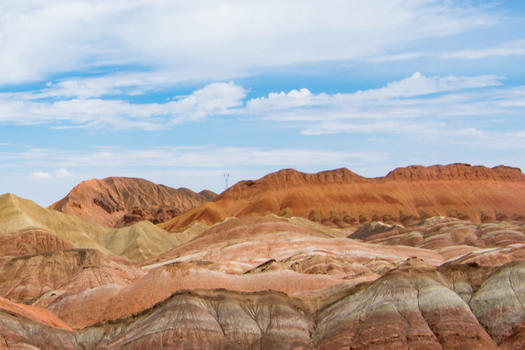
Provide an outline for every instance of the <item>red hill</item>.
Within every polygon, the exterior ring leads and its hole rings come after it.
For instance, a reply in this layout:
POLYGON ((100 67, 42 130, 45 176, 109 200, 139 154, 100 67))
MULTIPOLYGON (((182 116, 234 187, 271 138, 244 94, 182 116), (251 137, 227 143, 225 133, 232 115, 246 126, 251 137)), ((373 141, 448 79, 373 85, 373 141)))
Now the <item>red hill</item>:
POLYGON ((281 170, 254 181, 241 181, 217 197, 215 201, 206 203, 181 215, 161 225, 165 230, 174 231, 185 227, 196 221, 201 221, 212 224, 231 216, 238 217, 271 213, 284 216, 300 216, 315 221, 342 227, 375 220, 390 222, 406 222, 437 215, 448 216, 480 222, 507 219, 517 219, 525 216, 525 176, 520 169, 503 166, 490 168, 465 164, 429 166, 412 166, 396 169, 384 177, 374 178, 366 178, 358 175, 347 169, 339 169, 312 174, 308 174, 289 169, 281 170))
POLYGON ((126 226, 142 220, 147 220, 157 223, 168 220, 181 213, 214 199, 215 195, 212 191, 204 191, 197 193, 185 188, 174 189, 163 185, 158 185, 140 178, 109 177, 102 180, 96 179, 85 181, 76 186, 65 198, 53 204, 48 208, 90 219, 105 225, 115 227, 126 226))

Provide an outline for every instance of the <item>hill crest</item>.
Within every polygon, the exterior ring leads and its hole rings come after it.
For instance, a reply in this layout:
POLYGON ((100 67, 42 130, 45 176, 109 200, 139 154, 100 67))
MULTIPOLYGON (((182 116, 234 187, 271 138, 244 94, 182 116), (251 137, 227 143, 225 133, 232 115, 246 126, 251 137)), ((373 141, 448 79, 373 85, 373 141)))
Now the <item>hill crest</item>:
POLYGON ((499 166, 491 168, 460 163, 450 165, 412 166, 395 169, 383 177, 366 178, 344 168, 309 174, 290 169, 284 169, 267 175, 257 180, 240 181, 217 197, 215 201, 204 204, 160 225, 171 232, 185 227, 196 221, 212 224, 230 216, 264 215, 270 213, 285 216, 300 216, 315 221, 342 227, 377 220, 392 222, 404 222, 439 215, 469 219, 477 222, 517 218, 525 216, 525 176, 520 169, 504 166, 499 166))
POLYGON ((41 207, 32 201, 18 197, 12 194, 0 195, 0 236, 12 237, 33 231, 42 231, 72 245, 77 248, 88 248, 97 249, 106 254, 122 255, 133 260, 142 260, 157 255, 179 243, 177 238, 148 221, 143 221, 121 228, 112 228, 84 218, 41 207))
POLYGON ((186 188, 175 189, 164 185, 160 185, 140 178, 118 177, 108 177, 103 179, 94 179, 83 181, 72 189, 67 196, 53 204, 48 208, 90 219, 106 226, 117 227, 127 226, 140 221, 146 220, 156 223, 166 221, 177 215, 213 199, 216 195, 210 191, 203 191, 196 193, 186 188))

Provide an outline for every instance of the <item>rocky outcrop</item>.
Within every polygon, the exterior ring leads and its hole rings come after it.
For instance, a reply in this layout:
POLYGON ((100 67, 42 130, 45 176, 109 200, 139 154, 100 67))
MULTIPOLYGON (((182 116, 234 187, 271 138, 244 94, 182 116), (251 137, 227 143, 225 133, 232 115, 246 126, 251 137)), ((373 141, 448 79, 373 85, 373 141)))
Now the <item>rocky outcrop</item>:
POLYGON ((525 267, 523 263, 512 263, 503 267, 487 279, 473 295, 470 301, 471 310, 477 317, 479 321, 496 342, 500 342, 511 334, 514 328, 525 320, 525 267))
POLYGON ((524 312, 519 303, 523 292, 518 284, 525 267, 522 263, 506 265, 498 269, 456 265, 448 265, 435 270, 415 265, 401 266, 373 282, 368 282, 339 291, 325 290, 322 297, 292 297, 275 291, 237 292, 222 290, 177 291, 143 311, 109 321, 101 322, 73 333, 46 325, 20 315, 0 312, 0 331, 7 345, 14 345, 17 341, 47 349, 56 348, 57 344, 65 348, 102 349, 196 349, 386 349, 409 348, 440 349, 497 349, 521 349, 524 312), (50 343, 44 344, 41 337, 45 330, 50 343), (28 336, 28 327, 35 336, 28 336))
POLYGON ((74 246, 70 243, 65 241, 54 235, 44 231, 36 229, 20 233, 16 233, 4 236, 0 236, 0 262, 7 260, 13 257, 38 254, 60 250, 74 249, 74 246))
POLYGON ((311 349, 310 333, 314 330, 314 322, 298 301, 292 299, 283 294, 274 292, 258 293, 235 293, 223 291, 178 292, 153 308, 135 316, 92 327, 83 331, 79 339, 85 348, 91 348, 95 345, 115 349, 214 349, 311 349))
MULTIPOLYGON (((502 249, 511 249, 515 250, 525 244, 525 234, 521 224, 509 222, 501 222, 477 224, 469 221, 443 217, 433 217, 406 227, 395 227, 382 223, 374 223, 363 225, 348 237, 355 239, 360 239, 369 243, 385 245, 398 245, 411 246, 439 251, 450 258, 457 254, 462 248, 464 253, 477 252, 463 257, 462 260, 470 259, 483 253, 490 253, 494 255, 502 249)), ((519 257, 513 254, 514 259, 519 257)))
POLYGON ((60 319, 54 314, 46 309, 35 306, 27 305, 16 303, 2 297, 0 297, 0 312, 9 313, 12 315, 17 316, 31 320, 53 328, 61 329, 69 331, 73 330, 64 322, 60 319))
POLYGON ((95 179, 85 181, 76 186, 66 197, 53 204, 48 208, 86 218, 107 226, 116 227, 127 226, 140 221, 147 220, 156 224, 168 220, 181 213, 214 199, 217 195, 208 190, 197 193, 185 188, 174 189, 163 185, 158 185, 143 179, 120 177, 109 177, 101 180, 95 179))
MULTIPOLYGON (((519 170, 505 167, 487 168, 459 165, 399 168, 383 178, 365 179, 345 169, 314 174, 285 170, 256 181, 238 183, 215 200, 179 216, 180 223, 188 219, 191 225, 174 226, 174 232, 169 233, 146 220, 121 228, 112 228, 87 219, 44 208, 12 195, 0 195, 0 350, 5 349, 243 349, 522 349, 525 342, 525 222, 521 220, 523 176, 519 170), (426 215, 452 212, 456 217, 426 215)), ((111 211, 127 198, 123 191, 115 202, 97 201, 98 205, 111 211)))
MULTIPOLYGON (((320 270, 329 268, 330 262, 333 262, 331 270, 338 271, 344 275, 345 268, 340 269, 335 262, 342 259, 354 265, 354 270, 374 272, 377 266, 391 265, 392 261, 401 261, 411 257, 419 257, 436 266, 444 262, 441 255, 430 250, 407 247, 390 247, 366 244, 358 241, 345 238, 343 232, 342 237, 335 238, 327 233, 317 231, 308 226, 303 226, 288 220, 268 216, 266 217, 254 217, 232 218, 212 227, 197 237, 170 250, 156 257, 143 262, 143 266, 153 267, 168 263, 179 261, 207 261, 212 264, 207 268, 216 268, 223 272, 234 273, 243 273, 260 265, 271 259, 282 262, 293 269, 292 265, 299 269, 306 269, 306 260, 319 256, 325 257, 326 266, 320 270)), ((312 267, 311 271, 316 270, 312 267)))
POLYGON ((109 299, 125 287, 140 279, 144 274, 140 267, 126 259, 119 257, 109 257, 96 250, 86 249, 74 249, 14 258, 0 266, 0 295, 14 302, 29 304, 44 308, 54 313, 72 327, 78 327, 89 322, 94 323, 100 320, 90 315, 94 312, 101 313, 100 305, 105 305, 104 301, 109 299), (79 313, 80 309, 91 311, 79 313))
POLYGON ((88 249, 71 249, 13 258, 0 266, 0 295, 12 301, 24 303, 36 303, 47 307, 51 303, 68 295, 82 292, 107 285, 117 285, 124 286, 136 280, 144 274, 138 266, 126 259, 119 257, 109 257, 96 250, 88 249))
POLYGON ((4 350, 15 349, 61 349, 74 350, 81 349, 77 342, 74 332, 55 328, 43 323, 34 320, 26 316, 3 310, 0 306, 0 349, 4 350))
POLYGON ((178 216, 161 226, 169 231, 176 231, 198 221, 210 224, 222 221, 226 217, 240 217, 272 213, 282 216, 300 216, 314 221, 339 227, 353 226, 372 221, 380 221, 391 223, 411 224, 423 218, 439 215, 459 218, 479 222, 525 218, 525 177, 519 169, 501 166, 489 168, 464 164, 452 164, 445 166, 438 165, 429 167, 413 166, 394 170, 385 177, 377 178, 364 178, 346 169, 340 169, 312 174, 307 174, 289 169, 279 171, 254 181, 241 181, 224 192, 215 200, 178 216))
POLYGON ((362 240, 374 235, 381 233, 388 232, 391 234, 393 233, 388 231, 394 230, 399 231, 399 229, 403 229, 404 227, 400 225, 391 225, 381 222, 375 221, 366 224, 360 227, 355 231, 348 237, 355 239, 360 239, 362 240))

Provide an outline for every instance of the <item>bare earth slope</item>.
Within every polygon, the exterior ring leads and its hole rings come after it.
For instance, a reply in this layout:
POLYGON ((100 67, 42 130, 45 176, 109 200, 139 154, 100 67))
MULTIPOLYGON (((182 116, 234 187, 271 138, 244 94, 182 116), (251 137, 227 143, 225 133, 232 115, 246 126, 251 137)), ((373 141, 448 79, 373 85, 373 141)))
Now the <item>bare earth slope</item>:
POLYGON ((342 227, 377 220, 392 222, 409 222, 417 219, 439 215, 471 220, 475 222, 525 218, 525 176, 519 169, 502 166, 491 168, 461 164, 452 164, 444 166, 437 165, 429 167, 417 166, 396 169, 383 178, 364 178, 346 169, 340 169, 312 174, 307 174, 289 169, 270 174, 256 181, 241 181, 220 195, 215 201, 206 203, 177 217, 160 225, 168 231, 177 231, 197 221, 212 224, 231 216, 239 217, 271 213, 283 216, 300 216, 315 221, 342 227))
MULTIPOLYGON (((366 234, 364 226, 356 231, 372 244, 344 237, 345 231, 319 227, 303 219, 268 217, 232 218, 210 228, 191 240, 139 266, 124 259, 110 257, 93 249, 68 249, 15 257, 0 265, 0 295, 9 298, 11 304, 0 302, 0 348, 37 346, 42 349, 66 348, 75 349, 354 349, 497 349, 521 349, 525 341, 525 308, 525 250, 523 224, 519 222, 501 222, 493 224, 476 224, 463 220, 436 217, 409 227, 397 226, 388 231, 366 234), (15 302, 31 303, 31 307, 16 308, 15 302), (394 245, 404 238, 413 247, 394 245)), ((23 242, 42 242, 32 235, 23 242)), ((52 249, 54 243, 38 249, 52 249)))
MULTIPOLYGON (((177 237, 168 233, 150 222, 144 221, 122 228, 111 228, 77 216, 66 214, 53 210, 42 208, 32 201, 20 198, 12 194, 0 195, 0 237, 6 242, 6 246, 2 247, 0 251, 5 250, 5 254, 12 254, 13 246, 21 248, 22 243, 17 241, 30 239, 35 243, 44 240, 43 245, 54 244, 56 248, 63 247, 90 248, 99 250, 107 254, 121 255, 133 260, 143 260, 157 255, 175 246, 178 242, 177 237), (41 233, 33 239, 26 235, 36 231, 41 233)), ((41 251, 52 250, 47 248, 31 248, 24 248, 28 253, 41 251)))
POLYGON ((111 228, 83 218, 47 209, 12 195, 0 195, 0 350, 7 349, 251 349, 337 350, 360 349, 488 349, 517 350, 525 348, 525 262, 524 175, 517 169, 504 167, 488 168, 457 164, 446 166, 399 168, 383 178, 365 179, 344 169, 313 174, 285 170, 251 182, 241 182, 222 194, 217 200, 180 215, 170 234, 147 220, 122 228, 111 228), (141 262, 134 262, 116 255, 124 255, 141 262))
POLYGON ((272 291, 244 293, 221 290, 179 291, 153 306, 139 313, 108 322, 100 323, 74 333, 50 327, 32 318, 0 310, 0 332, 6 348, 24 344, 37 346, 42 349, 64 348, 77 349, 328 349, 495 349, 522 349, 524 311, 520 304, 525 296, 524 280, 525 266, 522 262, 495 268, 479 268, 467 266, 444 266, 436 270, 416 267, 401 267, 372 282, 364 283, 334 295, 327 292, 322 299, 299 298, 272 291))
POLYGON ((76 186, 66 197, 53 204, 48 208, 90 219, 106 226, 117 227, 126 226, 140 221, 147 220, 156 224, 168 220, 181 213, 198 206, 210 200, 214 199, 216 195, 210 191, 204 191, 197 193, 185 188, 176 189, 162 185, 158 185, 143 179, 120 177, 109 177, 101 180, 95 179, 85 181, 76 186))

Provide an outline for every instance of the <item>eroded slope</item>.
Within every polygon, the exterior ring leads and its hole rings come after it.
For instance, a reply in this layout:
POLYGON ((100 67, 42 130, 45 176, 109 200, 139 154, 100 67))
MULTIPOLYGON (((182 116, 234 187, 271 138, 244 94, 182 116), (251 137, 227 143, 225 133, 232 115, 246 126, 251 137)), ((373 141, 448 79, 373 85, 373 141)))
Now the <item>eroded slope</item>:
POLYGON ((471 220, 477 222, 510 219, 519 219, 525 217, 525 177, 519 169, 501 166, 493 168, 463 164, 453 164, 445 166, 433 166, 429 167, 415 166, 397 169, 382 178, 364 178, 346 169, 340 169, 312 174, 307 174, 289 169, 270 174, 256 181, 241 181, 223 193, 215 200, 178 216, 162 225, 167 231, 175 231, 187 226, 196 221, 215 223, 232 216, 239 217, 272 213, 283 216, 300 216, 314 221, 343 227, 376 220, 400 222, 405 223, 436 215, 448 216, 471 220))
MULTIPOLYGON (((176 235, 172 235, 148 221, 139 222, 133 225, 121 228, 111 228, 83 218, 40 207, 32 201, 20 198, 12 194, 5 194, 0 196, 0 237, 7 245, 0 249, 24 249, 29 253, 44 251, 49 248, 39 248, 38 244, 45 245, 54 245, 58 249, 69 247, 96 249, 104 253, 125 256, 130 259, 140 261, 157 255, 175 246, 179 241, 176 235), (26 244, 25 249, 22 242, 33 242, 37 246, 30 247, 26 244)), ((6 250, 6 254, 13 254, 6 250)))
POLYGON ((144 179, 120 177, 109 177, 101 180, 95 179, 85 181, 76 186, 67 196, 49 207, 52 209, 86 218, 107 226, 116 227, 127 226, 137 222, 147 220, 156 223, 164 222, 183 212, 198 206, 210 200, 214 199, 216 195, 210 191, 204 191, 197 193, 185 188, 175 189, 167 186, 155 184, 144 179))

